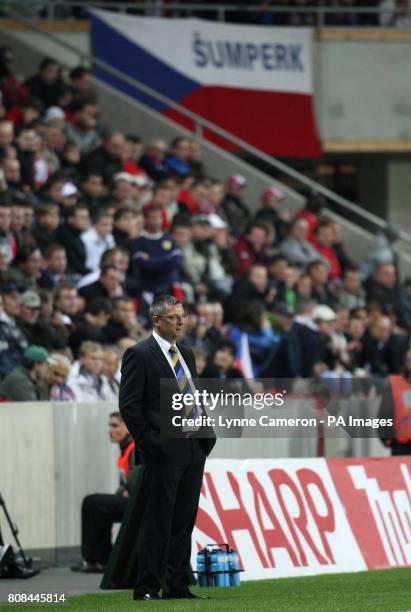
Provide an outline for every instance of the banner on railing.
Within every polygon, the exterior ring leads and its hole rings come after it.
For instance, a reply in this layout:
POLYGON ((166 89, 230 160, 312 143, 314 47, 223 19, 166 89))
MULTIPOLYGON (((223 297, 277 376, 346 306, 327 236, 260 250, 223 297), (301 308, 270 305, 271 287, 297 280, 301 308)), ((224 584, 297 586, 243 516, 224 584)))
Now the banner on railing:
MULTIPOLYGON (((258 26, 228 25, 191 18, 183 19, 170 19, 137 17, 99 10, 92 10, 92 49, 95 56, 181 105, 269 154, 284 157, 314 157, 320 155, 320 147, 315 126, 313 106, 312 50, 312 28, 281 28, 258 26)), ((156 110, 193 129, 193 121, 163 104, 145 95, 98 67, 95 74, 110 84, 135 97, 156 110)), ((205 136, 229 149, 236 149, 231 144, 205 129, 205 136)))
POLYGON ((411 459, 407 457, 395 458, 351 459, 216 460, 207 461, 200 501, 200 505, 193 537, 192 564, 199 549, 210 543, 228 543, 238 551, 246 579, 257 579, 411 566, 411 459))

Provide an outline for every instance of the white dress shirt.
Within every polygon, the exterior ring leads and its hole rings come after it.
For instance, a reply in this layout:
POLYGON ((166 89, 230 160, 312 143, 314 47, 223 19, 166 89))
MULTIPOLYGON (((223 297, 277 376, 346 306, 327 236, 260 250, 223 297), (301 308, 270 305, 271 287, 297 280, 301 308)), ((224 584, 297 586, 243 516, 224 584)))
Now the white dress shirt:
MULTIPOLYGON (((171 343, 166 340, 159 335, 153 330, 153 336, 159 345, 163 353, 168 361, 173 372, 175 377, 177 378, 175 372, 172 361, 172 357, 170 351, 171 343)), ((182 366, 187 379, 193 390, 193 386, 191 380, 192 376, 190 371, 181 353, 176 345, 173 345, 176 347, 179 359, 182 366)))
POLYGON ((101 256, 107 249, 115 247, 115 242, 112 233, 104 237, 100 236, 93 226, 81 234, 81 239, 85 246, 86 252, 86 259, 85 264, 88 269, 92 271, 99 271, 101 256))

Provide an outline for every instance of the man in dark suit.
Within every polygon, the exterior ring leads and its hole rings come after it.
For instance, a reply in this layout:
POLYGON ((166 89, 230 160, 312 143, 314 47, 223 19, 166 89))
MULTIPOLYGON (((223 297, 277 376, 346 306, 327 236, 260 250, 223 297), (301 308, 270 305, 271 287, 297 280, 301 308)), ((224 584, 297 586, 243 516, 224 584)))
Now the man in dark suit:
POLYGON ((163 598, 173 598, 182 599, 199 597, 188 591, 187 580, 191 546, 191 536, 196 518, 205 460, 215 443, 215 437, 204 428, 175 439, 163 439, 160 434, 160 401, 164 409, 164 388, 160 383, 161 379, 168 379, 171 393, 180 393, 192 384, 191 379, 197 376, 194 355, 188 347, 176 342, 184 336, 186 316, 182 304, 173 296, 160 296, 150 306, 150 316, 154 329, 150 337, 127 350, 123 358, 119 401, 120 411, 140 453, 143 467, 142 502, 143 506, 137 546, 138 562, 137 579, 134 591, 134 600, 159 600, 159 590, 163 586, 163 598))

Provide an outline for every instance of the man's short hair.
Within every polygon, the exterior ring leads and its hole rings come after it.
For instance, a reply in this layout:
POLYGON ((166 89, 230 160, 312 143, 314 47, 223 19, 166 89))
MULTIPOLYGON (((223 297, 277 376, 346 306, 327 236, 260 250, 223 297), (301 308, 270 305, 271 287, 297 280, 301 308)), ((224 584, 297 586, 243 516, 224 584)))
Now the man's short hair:
POLYGON ((50 202, 45 202, 40 205, 35 211, 36 217, 41 218, 45 216, 51 212, 55 211, 59 212, 60 211, 60 207, 56 203, 50 202))
POLYGON ((95 316, 103 312, 111 316, 112 310, 112 304, 108 298, 100 297, 96 297, 90 301, 86 308, 86 312, 94 316, 95 316))
POLYGON ((149 309, 150 319, 154 316, 162 316, 166 311, 166 306, 173 306, 181 304, 181 301, 176 298, 176 297, 168 295, 161 295, 154 300, 149 309))
POLYGON ((91 70, 88 68, 82 66, 78 66, 70 70, 69 75, 70 80, 75 80, 83 78, 86 74, 91 74, 91 70))
POLYGON ((44 253, 46 259, 49 259, 55 252, 62 251, 66 252, 66 250, 64 246, 58 243, 51 243, 46 249, 44 253))
POLYGON ((59 66, 58 62, 54 59, 49 57, 47 57, 43 59, 40 64, 40 71, 42 71, 50 65, 55 65, 59 66))
POLYGON ((108 414, 110 418, 117 418, 119 421, 124 422, 124 420, 120 412, 118 411, 108 414))
POLYGON ((81 343, 79 350, 79 357, 82 357, 90 353, 97 352, 102 352, 103 349, 101 344, 96 342, 90 341, 85 341, 81 343))

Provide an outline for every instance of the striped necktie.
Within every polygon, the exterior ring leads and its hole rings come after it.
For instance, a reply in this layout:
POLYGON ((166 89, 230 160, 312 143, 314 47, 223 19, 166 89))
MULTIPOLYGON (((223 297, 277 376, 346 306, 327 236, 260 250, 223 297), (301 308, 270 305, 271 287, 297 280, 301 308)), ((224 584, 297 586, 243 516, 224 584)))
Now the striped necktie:
MULTIPOLYGON (((183 395, 189 394, 192 395, 193 391, 190 384, 178 355, 177 347, 171 344, 169 351, 171 355, 171 359, 173 368, 181 391, 183 395)), ((198 414, 197 408, 194 402, 186 406, 185 404, 184 408, 184 412, 186 417, 195 418, 198 414)))

